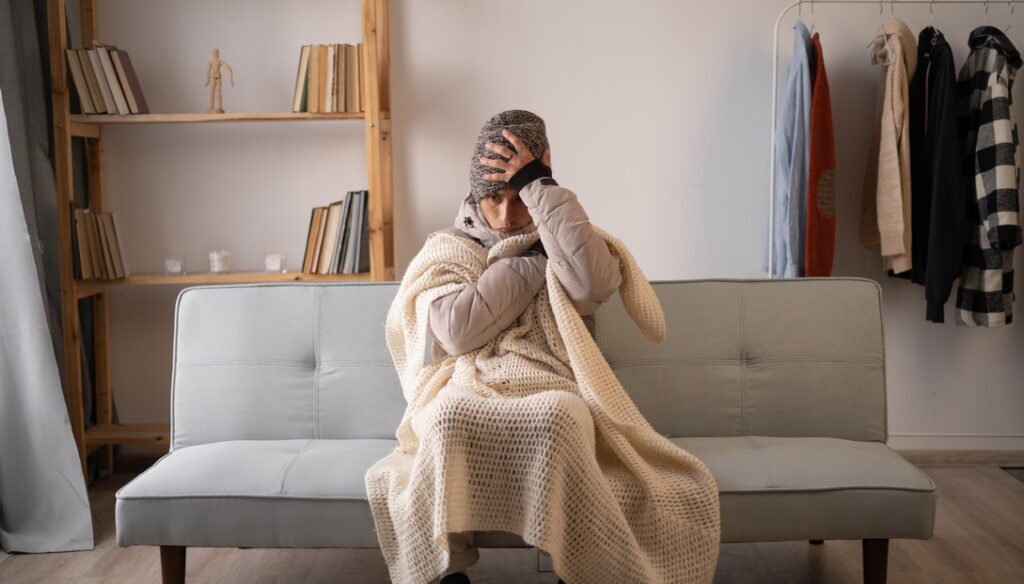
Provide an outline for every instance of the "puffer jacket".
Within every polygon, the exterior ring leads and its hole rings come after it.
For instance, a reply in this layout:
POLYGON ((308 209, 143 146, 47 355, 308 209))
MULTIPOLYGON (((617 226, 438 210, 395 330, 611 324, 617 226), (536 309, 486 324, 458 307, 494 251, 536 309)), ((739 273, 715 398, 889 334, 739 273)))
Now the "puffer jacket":
MULTIPOLYGON (((430 328, 434 338, 433 355, 435 359, 444 354, 459 355, 481 347, 515 322, 544 285, 547 261, 553 262, 553 270, 592 334, 595 330, 595 313, 600 304, 608 300, 621 283, 619 260, 612 255, 603 239, 594 232, 588 216, 572 191, 559 185, 550 175, 550 170, 537 159, 521 169, 508 183, 519 190, 519 195, 527 206, 539 233, 545 255, 533 253, 499 259, 487 268, 478 280, 461 290, 438 298, 431 305, 429 313, 430 328)), ((448 228, 445 232, 478 240, 456 228, 448 228)))

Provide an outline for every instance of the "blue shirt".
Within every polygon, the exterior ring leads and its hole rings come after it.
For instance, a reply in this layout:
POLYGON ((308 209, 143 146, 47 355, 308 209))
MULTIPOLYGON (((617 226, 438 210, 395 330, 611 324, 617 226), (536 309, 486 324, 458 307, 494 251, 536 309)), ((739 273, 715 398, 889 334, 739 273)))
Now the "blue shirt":
MULTIPOLYGON (((811 76, 811 37, 808 29, 800 20, 794 24, 795 35, 793 52, 786 74, 776 123, 773 196, 774 221, 772 260, 773 276, 799 277, 804 275, 807 184, 809 165, 808 141, 809 137, 812 83, 811 76)), ((766 234, 763 261, 764 272, 769 272, 768 243, 766 234)))

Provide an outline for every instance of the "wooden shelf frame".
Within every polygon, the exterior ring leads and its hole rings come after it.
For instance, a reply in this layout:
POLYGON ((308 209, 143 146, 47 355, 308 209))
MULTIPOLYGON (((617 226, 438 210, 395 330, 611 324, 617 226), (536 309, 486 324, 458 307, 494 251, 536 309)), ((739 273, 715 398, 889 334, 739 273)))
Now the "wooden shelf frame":
POLYGON ((238 112, 236 113, 177 113, 121 115, 113 114, 73 114, 69 115, 71 122, 95 124, 143 124, 166 123, 212 123, 235 122, 286 121, 365 120, 365 112, 337 112, 325 113, 293 112, 238 112))
POLYGON ((126 278, 116 279, 103 279, 75 280, 79 299, 103 293, 105 286, 118 285, 191 285, 266 282, 311 281, 373 281, 370 271, 353 274, 335 274, 325 275, 296 272, 276 273, 268 273, 256 271, 242 271, 222 274, 214 273, 189 273, 179 276, 170 276, 160 273, 138 273, 126 278))
MULTIPOLYGON (((364 84, 362 99, 365 111, 325 113, 251 112, 218 114, 200 113, 166 113, 123 115, 70 113, 71 81, 66 67, 67 24, 65 0, 47 0, 51 79, 57 207, 66 402, 85 477, 88 454, 100 448, 107 452, 100 462, 113 471, 113 444, 169 443, 169 424, 114 424, 112 420, 111 357, 108 287, 122 285, 194 285, 245 282, 300 281, 371 281, 394 280, 393 197, 389 65, 389 0, 361 0, 364 84), (106 126, 142 124, 344 121, 357 120, 364 122, 367 160, 370 271, 358 274, 321 275, 297 273, 275 274, 252 272, 174 276, 140 273, 124 279, 83 280, 74 278, 72 250, 73 220, 68 203, 74 200, 72 139, 85 139, 87 187, 91 211, 106 211, 103 171, 103 133, 106 126), (85 430, 81 353, 82 336, 78 300, 89 299, 93 306, 97 424, 85 430)), ((82 46, 92 45, 97 29, 96 0, 79 0, 82 46)))
POLYGON ((365 112, 335 112, 331 113, 283 112, 248 112, 219 114, 199 113, 179 113, 123 115, 101 114, 69 114, 72 137, 91 138, 99 138, 101 127, 107 125, 209 123, 324 121, 365 120, 365 112))
POLYGON ((86 445, 88 449, 115 444, 148 444, 155 443, 170 444, 170 423, 137 423, 135 424, 97 424, 87 429, 85 433, 86 445))

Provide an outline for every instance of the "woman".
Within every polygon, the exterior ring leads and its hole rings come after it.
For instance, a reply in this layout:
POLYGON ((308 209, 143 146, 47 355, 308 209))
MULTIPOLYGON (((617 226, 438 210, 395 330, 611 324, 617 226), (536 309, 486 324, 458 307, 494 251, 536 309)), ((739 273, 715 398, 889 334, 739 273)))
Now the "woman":
MULTIPOLYGON (((550 154, 543 119, 528 111, 512 110, 495 115, 483 127, 478 138, 471 167, 471 191, 462 204, 453 227, 442 231, 471 239, 486 248, 507 237, 540 230, 539 242, 522 256, 502 258, 490 265, 475 284, 432 301, 429 314, 430 329, 434 337, 433 352, 435 359, 444 354, 459 355, 481 347, 514 323, 544 285, 547 261, 552 261, 555 273, 593 335, 595 311, 622 283, 618 260, 610 253, 603 239, 597 236, 574 192, 561 186, 551 177, 550 154)), ((441 584, 456 584, 470 581, 461 571, 476 562, 479 553, 472 544, 472 533, 449 536, 453 560, 441 584)))
POLYGON ((593 333, 595 311, 621 284, 619 261, 611 254, 602 238, 596 237, 588 216, 572 191, 561 186, 552 178, 549 149, 543 120, 534 114, 521 110, 511 110, 496 115, 484 125, 478 139, 471 170, 471 191, 462 204, 453 227, 442 231, 472 239, 486 248, 507 237, 540 230, 539 244, 520 257, 503 258, 490 266, 476 283, 460 291, 437 299, 431 304, 430 323, 435 339, 434 351, 457 355, 481 347, 515 321, 543 285, 547 261, 552 261, 555 274, 593 333))
POLYGON ((527 543, 550 553, 555 570, 573 584, 711 583, 721 536, 717 486, 705 465, 650 426, 619 381, 594 340, 594 313, 618 289, 626 313, 649 341, 662 342, 666 331, 664 315, 654 290, 623 242, 591 224, 574 194, 553 180, 543 121, 532 113, 514 109, 491 118, 480 132, 472 165, 470 194, 463 202, 454 227, 431 234, 407 268, 385 321, 386 339, 408 404, 396 431, 398 446, 366 471, 366 489, 378 537, 392 580, 401 584, 421 584, 442 576, 444 584, 468 582, 463 570, 479 559, 472 533, 496 531, 518 534, 527 543), (424 364, 430 333, 434 360, 424 364))

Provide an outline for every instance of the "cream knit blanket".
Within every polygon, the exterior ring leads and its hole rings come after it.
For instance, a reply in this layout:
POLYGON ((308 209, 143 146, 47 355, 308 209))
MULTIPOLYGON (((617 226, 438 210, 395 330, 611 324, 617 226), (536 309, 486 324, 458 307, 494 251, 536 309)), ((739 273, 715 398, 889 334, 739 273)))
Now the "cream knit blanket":
MULTIPOLYGON (((624 391, 549 264, 544 287, 516 322, 484 346, 469 353, 424 364, 429 306, 434 299, 469 285, 496 259, 520 254, 539 238, 537 231, 504 239, 487 250, 471 240, 443 233, 432 236, 407 269, 386 320, 386 335, 408 405, 397 431, 399 446, 366 471, 366 487, 379 541, 393 581, 399 584, 423 584, 442 574, 450 562, 448 532, 506 531, 551 554, 555 571, 569 584, 636 584, 712 582, 720 539, 719 499, 714 479, 702 462, 654 430, 624 391)), ((623 267, 620 294, 627 312, 649 340, 660 342, 665 334, 664 312, 651 286, 623 244, 595 226, 623 267)))

